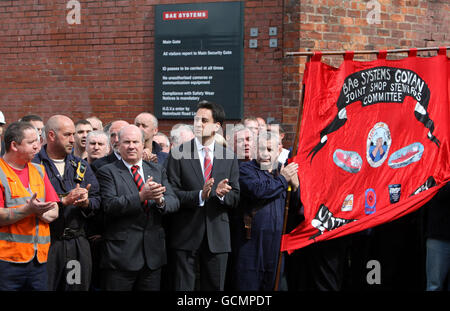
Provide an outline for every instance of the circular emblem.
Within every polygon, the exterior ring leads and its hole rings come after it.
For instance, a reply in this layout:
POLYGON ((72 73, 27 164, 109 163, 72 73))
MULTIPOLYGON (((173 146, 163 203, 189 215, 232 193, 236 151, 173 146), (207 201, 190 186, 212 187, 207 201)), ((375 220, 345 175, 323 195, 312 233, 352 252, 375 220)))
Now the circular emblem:
POLYGON ((367 153, 366 157, 368 162, 371 167, 378 167, 382 165, 387 158, 392 141, 390 131, 386 123, 378 122, 370 131, 368 135, 367 142, 367 153))

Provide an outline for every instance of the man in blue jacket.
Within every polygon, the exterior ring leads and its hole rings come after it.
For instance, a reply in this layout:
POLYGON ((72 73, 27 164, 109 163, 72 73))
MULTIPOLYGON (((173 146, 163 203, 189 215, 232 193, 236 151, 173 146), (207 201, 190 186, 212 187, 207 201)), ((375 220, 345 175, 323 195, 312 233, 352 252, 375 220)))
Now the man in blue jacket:
POLYGON ((90 284, 92 265, 90 249, 84 230, 87 218, 92 216, 99 210, 101 201, 99 193, 99 186, 96 178, 87 162, 73 155, 72 151, 74 143, 75 126, 71 119, 63 115, 55 115, 50 117, 45 127, 46 143, 32 161, 43 164, 50 180, 60 198, 59 209, 59 218, 50 224, 51 238, 51 245, 48 258, 48 290, 88 290, 90 284))
POLYGON ((295 192, 299 185, 297 173, 298 165, 294 162, 284 167, 278 163, 279 150, 278 146, 279 136, 273 133, 258 135, 256 159, 245 162, 241 162, 239 171, 240 199, 239 207, 234 212, 232 226, 232 245, 233 249, 232 276, 233 289, 241 291, 272 291, 274 287, 283 225, 286 194, 289 184, 295 192))

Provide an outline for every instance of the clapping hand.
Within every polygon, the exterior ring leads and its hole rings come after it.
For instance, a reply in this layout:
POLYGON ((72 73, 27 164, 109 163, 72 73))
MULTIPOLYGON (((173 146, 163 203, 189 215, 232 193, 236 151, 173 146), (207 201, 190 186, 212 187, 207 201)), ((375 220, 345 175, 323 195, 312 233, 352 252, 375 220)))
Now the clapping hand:
POLYGON ((85 189, 79 185, 81 184, 77 184, 75 188, 70 191, 67 196, 63 197, 61 200, 64 206, 73 205, 77 206, 78 207, 87 207, 89 203, 88 193, 91 186, 91 184, 88 184, 85 189))
POLYGON ((153 181, 153 177, 150 177, 145 183, 139 194, 140 197, 142 202, 146 200, 155 200, 156 202, 160 202, 161 198, 163 197, 166 190, 166 187, 158 183, 153 181))
POLYGON ((205 199, 209 198, 213 184, 214 184, 214 178, 210 178, 204 185, 202 191, 202 200, 207 200, 205 199))
POLYGON ((37 193, 34 193, 32 197, 26 201, 26 208, 33 214, 40 216, 42 215, 51 209, 55 207, 55 203, 51 201, 47 202, 42 202, 37 199, 37 193))
POLYGON ((157 163, 158 162, 157 155, 152 153, 148 148, 145 148, 143 151, 143 160, 144 160, 157 163))
POLYGON ((228 184, 229 179, 223 179, 222 182, 221 180, 217 186, 216 191, 217 196, 222 198, 226 194, 233 188, 228 184))
POLYGON ((298 168, 298 164, 296 162, 292 162, 286 166, 283 165, 280 171, 280 174, 285 178, 287 182, 291 183, 293 179, 295 179, 297 175, 298 168))

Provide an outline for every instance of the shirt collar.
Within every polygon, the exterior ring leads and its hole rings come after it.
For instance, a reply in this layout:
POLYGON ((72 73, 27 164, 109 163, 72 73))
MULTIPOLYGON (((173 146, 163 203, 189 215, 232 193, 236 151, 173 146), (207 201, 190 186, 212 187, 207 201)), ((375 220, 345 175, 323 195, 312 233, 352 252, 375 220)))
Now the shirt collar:
POLYGON ((195 137, 195 141, 198 152, 199 151, 203 150, 204 147, 206 147, 208 148, 210 152, 214 152, 214 150, 215 140, 213 140, 211 144, 205 146, 199 141, 197 137, 195 137))
POLYGON ((117 159, 121 160, 122 158, 120 154, 121 153, 119 153, 115 151, 113 151, 113 152, 117 158, 117 159))
POLYGON ((139 166, 139 169, 143 169, 142 166, 142 159, 137 162, 138 163, 132 164, 131 164, 127 162, 123 159, 122 160, 122 161, 127 168, 127 169, 131 171, 131 167, 135 165, 139 166))

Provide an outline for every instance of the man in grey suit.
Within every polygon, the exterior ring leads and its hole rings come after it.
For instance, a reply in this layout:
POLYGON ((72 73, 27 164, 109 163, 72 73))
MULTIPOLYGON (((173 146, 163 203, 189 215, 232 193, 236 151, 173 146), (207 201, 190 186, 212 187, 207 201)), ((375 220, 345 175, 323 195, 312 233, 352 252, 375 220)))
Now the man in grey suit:
POLYGON ((160 290, 161 268, 167 261, 164 230, 161 224, 163 214, 176 211, 179 207, 179 202, 168 182, 165 169, 159 165, 142 160, 144 137, 142 131, 134 125, 129 125, 122 128, 119 132, 119 149, 121 160, 102 166, 96 174, 101 188, 102 208, 105 216, 104 243, 101 251, 100 266, 102 270, 102 288, 106 290, 160 290))
POLYGON ((180 201, 180 211, 171 215, 169 245, 174 251, 174 284, 175 290, 191 291, 195 289, 196 269, 196 260, 200 260, 200 290, 223 290, 228 254, 231 250, 229 221, 228 212, 239 204, 239 169, 237 159, 232 151, 215 142, 215 133, 220 129, 225 118, 224 110, 220 105, 206 101, 201 101, 198 105, 194 123, 195 138, 177 147, 172 148, 167 164, 167 170, 169 181, 180 201))

